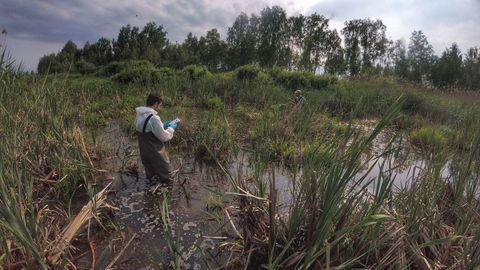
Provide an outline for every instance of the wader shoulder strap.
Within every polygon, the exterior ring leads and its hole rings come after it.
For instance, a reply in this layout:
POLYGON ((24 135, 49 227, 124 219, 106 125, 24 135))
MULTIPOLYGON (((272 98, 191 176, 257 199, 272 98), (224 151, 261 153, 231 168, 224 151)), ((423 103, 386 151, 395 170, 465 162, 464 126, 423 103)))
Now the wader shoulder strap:
POLYGON ((146 133, 145 132, 148 122, 153 115, 154 114, 150 114, 146 119, 144 123, 142 133, 146 133))

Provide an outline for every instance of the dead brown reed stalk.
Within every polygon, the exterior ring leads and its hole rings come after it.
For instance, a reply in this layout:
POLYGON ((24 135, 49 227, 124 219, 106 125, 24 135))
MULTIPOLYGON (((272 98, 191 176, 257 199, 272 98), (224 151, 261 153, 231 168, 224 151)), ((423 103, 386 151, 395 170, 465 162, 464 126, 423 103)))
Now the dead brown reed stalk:
POLYGON ((91 167, 94 168, 94 165, 88 152, 85 142, 83 134, 80 128, 79 127, 75 127, 73 131, 73 135, 74 141, 80 145, 83 156, 87 159, 91 167))
POLYGON ((69 246, 73 239, 77 234, 86 224, 91 219, 96 217, 98 210, 103 207, 107 196, 109 185, 108 185, 99 192, 84 206, 73 220, 67 225, 59 236, 53 241, 49 252, 48 253, 48 261, 54 265, 57 264, 61 256, 69 246))

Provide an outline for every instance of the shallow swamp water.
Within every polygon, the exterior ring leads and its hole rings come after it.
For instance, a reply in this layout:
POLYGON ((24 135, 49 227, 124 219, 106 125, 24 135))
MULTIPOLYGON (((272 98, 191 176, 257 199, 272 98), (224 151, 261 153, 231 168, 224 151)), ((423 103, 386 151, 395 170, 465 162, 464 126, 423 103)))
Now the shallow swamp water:
MULTIPOLYGON (((112 256, 122 254, 115 265, 115 269, 170 269, 179 264, 182 269, 205 269, 223 266, 230 263, 232 254, 223 244, 224 240, 236 238, 229 220, 225 219, 224 211, 228 208, 236 205, 233 195, 228 194, 232 189, 225 173, 216 166, 204 164, 191 157, 170 154, 172 166, 178 170, 173 185, 167 186, 152 184, 145 178, 137 152, 136 142, 124 137, 119 127, 112 125, 106 129, 102 139, 111 142, 116 155, 106 161, 112 183, 109 197, 111 204, 114 208, 112 222, 113 231, 98 239, 96 244, 99 251, 110 245, 112 249, 112 256), (168 211, 165 211, 164 199, 168 204, 168 211), (166 217, 169 226, 164 226, 166 217)), ((418 176, 426 166, 426 161, 412 151, 408 146, 397 156, 388 163, 394 174, 394 188, 406 186, 418 176)), ((374 142, 368 152, 361 156, 367 166, 357 177, 366 176, 366 180, 378 178, 382 163, 386 157, 380 155, 389 138, 388 134, 381 134, 374 142), (377 155, 377 159, 368 161, 372 155, 377 155)), ((296 173, 280 166, 272 168, 275 172, 275 184, 278 191, 278 201, 286 211, 290 200, 293 178, 301 179, 301 171, 296 173)), ((254 167, 251 161, 251 153, 240 151, 225 168, 235 177, 253 177, 254 167)), ((89 253, 82 258, 86 266, 90 264, 91 258, 89 253)), ((442 171, 443 178, 448 178, 449 174, 448 165, 442 171)), ((230 264, 229 268, 241 268, 230 264)), ((270 172, 264 177, 270 177, 270 172)))

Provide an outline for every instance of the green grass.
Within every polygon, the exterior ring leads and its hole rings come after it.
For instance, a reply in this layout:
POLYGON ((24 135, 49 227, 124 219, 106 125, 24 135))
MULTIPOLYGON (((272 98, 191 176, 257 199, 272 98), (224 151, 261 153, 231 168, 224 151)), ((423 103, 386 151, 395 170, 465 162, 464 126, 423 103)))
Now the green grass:
POLYGON ((62 229, 68 222, 69 199, 78 192, 85 195, 84 186, 94 181, 96 172, 91 161, 96 157, 94 144, 88 144, 80 128, 82 124, 82 116, 79 112, 82 103, 70 97, 69 92, 65 91, 65 79, 60 77, 48 82, 41 77, 25 77, 19 73, 2 71, 0 77, 0 104, 1 129, 0 134, 3 142, 0 146, 0 191, 2 195, 0 199, 1 254, 6 254, 1 264, 6 267, 16 267, 17 263, 43 269, 49 269, 47 257, 52 250, 52 244, 62 229))
MULTIPOLYGON (((277 192, 274 178, 257 177, 254 187, 241 179, 235 179, 235 184, 243 195, 239 197, 238 225, 242 232, 244 249, 251 251, 255 260, 243 261, 254 268, 262 267, 270 269, 350 269, 354 268, 383 269, 397 268, 402 269, 429 268, 436 264, 474 270, 480 266, 476 257, 479 251, 474 246, 480 234, 478 210, 480 206, 477 198, 479 173, 471 166, 478 166, 480 142, 480 131, 469 144, 476 145, 470 150, 467 161, 461 162, 456 174, 447 182, 440 178, 440 172, 446 161, 433 154, 423 174, 417 177, 410 187, 394 192, 392 187, 394 178, 388 165, 399 150, 392 140, 382 152, 360 163, 360 155, 366 151, 373 140, 400 115, 403 102, 392 105, 379 121, 376 127, 365 136, 354 129, 349 129, 341 136, 312 144, 305 149, 302 163, 303 175, 293 183, 292 193, 293 203, 284 214, 277 209, 277 192), (379 157, 385 157, 378 179, 365 179, 369 172, 359 173, 369 161, 379 162, 379 157), (249 195, 260 196, 264 201, 249 195), (373 190, 368 189, 373 183, 373 190)), ((445 140, 435 133, 431 139, 428 130, 419 132, 421 137, 432 141, 424 142, 432 152, 442 151, 438 143, 445 140)), ((257 161, 269 164, 270 156, 260 154, 257 161)), ((262 152, 262 147, 255 150, 262 152)))
MULTIPOLYGON (((213 74, 194 66, 180 70, 157 70, 139 63, 131 72, 118 63, 103 70, 102 77, 57 75, 37 76, 21 75, 4 56, 0 62, 0 137, 5 143, 0 144, 0 237, 1 265, 6 267, 34 265, 44 269, 52 267, 46 258, 55 237, 75 212, 70 204, 88 193, 87 188, 98 179, 97 162, 101 160, 104 147, 95 140, 107 125, 118 124, 126 134, 134 138, 134 108, 143 104, 148 93, 155 92, 162 96, 164 103, 159 113, 164 121, 180 116, 182 121, 174 139, 168 145, 172 152, 196 156, 205 161, 228 161, 242 146, 254 152, 254 182, 245 183, 242 179, 234 179, 234 185, 262 199, 242 195, 238 200, 241 211, 237 215, 245 242, 235 243, 254 253, 251 267, 262 265, 269 269, 356 268, 420 268, 435 262, 472 269, 480 265, 477 243, 480 238, 478 195, 480 108, 477 103, 463 100, 412 85, 390 77, 374 77, 352 80, 343 80, 275 70, 259 70, 253 67, 242 67, 234 72, 213 74), (387 156, 383 169, 375 183, 354 177, 364 169, 366 163, 360 157, 370 146, 373 139, 386 128, 396 130, 398 137, 405 136, 427 157, 428 169, 408 188, 392 191, 393 176, 388 164, 401 147, 392 143, 379 155, 370 157, 374 161, 387 156), (292 204, 286 216, 276 208, 275 182, 263 176, 280 162, 302 176, 293 182, 292 204), (303 84, 307 104, 295 114, 289 102, 296 84, 303 84), (378 124, 374 130, 364 135, 351 125, 361 118, 375 119, 378 124), (440 171, 449 159, 452 177, 446 181, 440 178, 440 171), (149 70, 147 79, 139 70, 149 70)), ((75 252, 68 252, 65 258, 71 258, 75 252)))
POLYGON ((419 146, 426 152, 435 152, 437 153, 442 151, 447 145, 447 141, 444 134, 441 130, 434 129, 426 127, 422 127, 422 128, 412 131, 411 135, 410 135, 412 143, 419 146))

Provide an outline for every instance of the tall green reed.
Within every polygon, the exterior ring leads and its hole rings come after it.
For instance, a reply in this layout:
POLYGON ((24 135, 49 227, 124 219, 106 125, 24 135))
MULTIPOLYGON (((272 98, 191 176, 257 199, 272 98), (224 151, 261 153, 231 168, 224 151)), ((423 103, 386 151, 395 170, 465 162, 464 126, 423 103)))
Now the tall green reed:
MULTIPOLYGON (((8 265, 26 265, 33 264, 42 269, 50 267, 46 258, 48 253, 52 248, 52 242, 68 222, 66 214, 62 209, 67 209, 64 205, 80 186, 93 178, 94 169, 90 154, 80 129, 82 119, 78 109, 68 95, 62 80, 55 80, 49 83, 42 78, 23 78, 16 80, 4 80, 0 88, 2 102, 0 106, 1 128, 0 135, 4 142, 0 147, 1 166, 0 179, 0 191, 2 195, 0 209, 1 238, 11 242, 8 246, 1 245, 2 253, 9 254, 1 264, 8 265), (9 250, 16 250, 12 254, 9 250)), ((8 76, 24 76, 17 74, 5 75, 8 76)))

